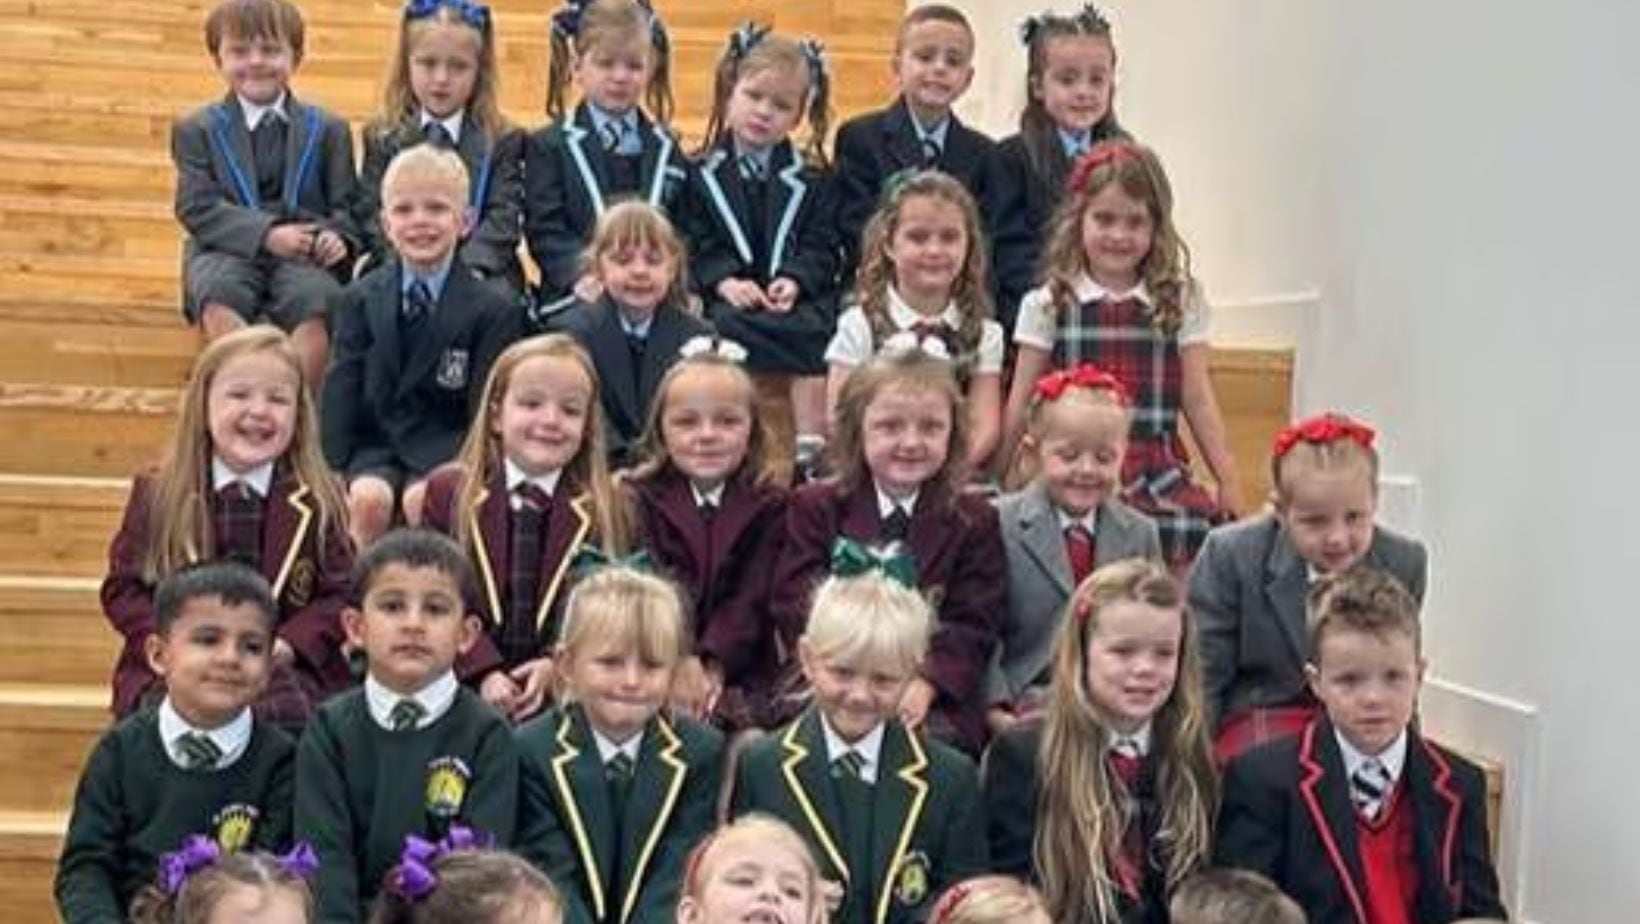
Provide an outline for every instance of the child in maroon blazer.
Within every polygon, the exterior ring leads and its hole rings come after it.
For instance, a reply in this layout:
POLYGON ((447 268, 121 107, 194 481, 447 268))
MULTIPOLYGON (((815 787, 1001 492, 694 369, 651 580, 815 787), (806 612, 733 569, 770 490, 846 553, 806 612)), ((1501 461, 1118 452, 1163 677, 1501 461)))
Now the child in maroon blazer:
POLYGON ((766 617, 773 567, 784 537, 786 491, 776 483, 765 421, 758 415, 755 385, 741 364, 747 353, 733 341, 701 336, 684 343, 681 358, 659 383, 640 445, 641 463, 625 481, 634 505, 637 544, 648 551, 658 569, 676 581, 686 594, 693 617, 693 651, 681 660, 671 695, 673 707, 699 719, 711 718, 730 730, 767 723, 766 700, 777 658, 774 628, 766 617))
POLYGON ((349 683, 340 613, 350 586, 353 554, 341 492, 320 455, 314 404, 304 382, 302 364, 290 338, 271 326, 252 326, 215 340, 197 359, 167 456, 156 469, 136 474, 121 526, 111 543, 109 572, 100 590, 104 612, 125 641, 113 675, 113 712, 122 718, 165 692, 146 659, 145 646, 155 631, 153 595, 159 581, 192 563, 235 558, 260 572, 270 583, 278 609, 270 683, 257 705, 258 719, 290 728, 300 728, 320 701, 349 683))
POLYGON ((837 479, 808 484, 794 493, 788 512, 786 544, 775 570, 771 612, 789 652, 800 633, 813 589, 825 574, 839 538, 907 553, 914 563, 917 585, 937 611, 937 626, 922 676, 913 681, 902 699, 901 716, 913 728, 927 720, 930 732, 976 755, 985 743, 983 680, 997 639, 997 621, 1006 608, 1006 557, 996 511, 979 496, 961 492, 965 477, 967 415, 963 412, 962 394, 947 360, 913 347, 881 352, 849 375, 838 397, 833 445, 837 479))

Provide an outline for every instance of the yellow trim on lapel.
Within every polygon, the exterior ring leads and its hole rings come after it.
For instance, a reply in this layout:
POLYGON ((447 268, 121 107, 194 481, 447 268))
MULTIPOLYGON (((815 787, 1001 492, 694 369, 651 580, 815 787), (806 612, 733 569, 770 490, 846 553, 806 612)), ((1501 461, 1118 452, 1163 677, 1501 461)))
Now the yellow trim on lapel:
POLYGON ((582 493, 571 500, 570 506, 579 519, 579 526, 569 546, 568 552, 560 559, 557 569, 542 595, 535 618, 535 624, 538 632, 545 622, 565 576, 579 549, 583 543, 591 525, 591 516, 586 507, 590 500, 590 494, 582 493))
POLYGON ((909 846, 912 833, 920 816, 929 786, 921 773, 928 767, 928 760, 920 742, 913 731, 902 728, 915 760, 899 770, 896 775, 915 791, 911 806, 904 819, 894 852, 891 856, 878 904, 875 920, 880 924, 887 920, 890 900, 894 892, 895 876, 909 846))
POLYGON ((848 883, 850 876, 848 865, 797 777, 796 768, 811 752, 794 739, 804 720, 800 719, 791 723, 781 740, 789 756, 782 764, 782 771, 792 794, 821 843, 828 857, 844 882, 848 883))
POLYGON ((665 741, 664 745, 656 754, 673 772, 666 797, 653 822, 648 835, 634 865, 621 911, 620 922, 626 922, 632 914, 644 877, 645 870, 671 816, 687 775, 687 763, 681 759, 682 741, 666 720, 657 717, 655 727, 665 741))
POLYGON ((480 512, 490 493, 488 487, 484 487, 479 490, 472 505, 466 513, 469 519, 469 527, 468 534, 473 544, 484 592, 490 604, 489 611, 496 626, 500 626, 504 618, 504 611, 498 589, 490 554, 480 518, 480 512))
POLYGON ((288 576, 303 546, 313 515, 313 510, 302 501, 310 492, 309 486, 299 480, 296 489, 287 496, 286 501, 300 513, 298 523, 272 586, 272 595, 275 600, 280 599, 288 576))
POLYGON ((596 857, 573 790, 566 775, 566 769, 582 752, 570 741, 570 733, 574 724, 572 712, 566 709, 562 714, 557 738, 560 754, 552 760, 554 778, 560 790, 559 794, 567 816, 576 847, 581 856, 581 867, 588 877, 594 906, 594 915, 597 920, 604 921, 606 900, 596 857))

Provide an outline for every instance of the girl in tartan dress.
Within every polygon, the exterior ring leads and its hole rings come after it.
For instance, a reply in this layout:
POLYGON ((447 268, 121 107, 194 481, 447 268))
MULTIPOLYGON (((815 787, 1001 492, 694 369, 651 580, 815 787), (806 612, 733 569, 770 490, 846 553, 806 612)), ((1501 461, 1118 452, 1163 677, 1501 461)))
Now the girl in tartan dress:
POLYGON ((1046 282, 1023 299, 1013 338, 1018 349, 1007 414, 1010 448, 1018 441, 1033 383, 1047 370, 1090 362, 1118 377, 1133 399, 1133 422, 1122 474, 1122 500, 1156 520, 1166 558, 1177 571, 1185 570, 1212 525, 1232 517, 1240 505, 1236 470, 1208 372, 1207 307, 1189 270, 1188 251, 1171 222, 1172 190, 1155 153, 1138 144, 1121 141, 1100 144, 1076 163, 1052 229, 1044 262, 1046 282), (1194 482, 1177 421, 1182 410, 1218 487, 1216 493, 1194 482))

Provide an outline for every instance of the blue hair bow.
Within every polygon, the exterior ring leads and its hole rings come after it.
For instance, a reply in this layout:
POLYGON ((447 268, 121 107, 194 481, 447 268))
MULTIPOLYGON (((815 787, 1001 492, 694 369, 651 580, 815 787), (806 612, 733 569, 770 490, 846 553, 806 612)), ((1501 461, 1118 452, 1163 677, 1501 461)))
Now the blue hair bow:
POLYGON ((799 40, 798 47, 807 64, 810 74, 811 84, 817 88, 825 84, 829 75, 824 55, 823 45, 817 40, 810 38, 799 40))
POLYGON ((473 0, 409 0, 404 7, 404 16, 406 20, 417 20, 435 15, 440 8, 448 8, 455 12, 464 23, 486 33, 490 30, 491 18, 489 7, 473 0))
POLYGON ((563 37, 570 38, 574 37, 579 33, 580 22, 585 5, 585 0, 566 0, 563 6, 553 13, 551 19, 551 28, 553 32, 563 37))

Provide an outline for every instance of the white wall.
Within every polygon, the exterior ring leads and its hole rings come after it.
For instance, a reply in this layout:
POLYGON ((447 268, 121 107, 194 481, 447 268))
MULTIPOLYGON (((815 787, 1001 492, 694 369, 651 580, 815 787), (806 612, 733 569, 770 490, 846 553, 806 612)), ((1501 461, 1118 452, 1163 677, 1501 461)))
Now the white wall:
MULTIPOLYGON (((1232 340, 1286 339, 1300 346, 1300 408, 1347 407, 1380 423, 1396 519, 1424 536, 1434 555, 1426 647, 1441 680, 1426 698, 1426 718, 1438 734, 1511 761, 1506 871, 1517 917, 1547 924, 1603 924, 1640 919, 1640 618, 1632 599, 1640 569, 1640 496, 1629 473, 1640 466, 1640 426, 1629 399, 1640 373, 1640 298, 1635 298, 1640 204, 1640 5, 1628 0, 1440 0, 1129 0, 1111 5, 1121 59, 1118 108, 1131 129, 1162 151, 1179 191, 1181 222, 1232 340), (1313 292, 1314 315, 1257 309, 1313 292)), ((1016 0, 967 0, 981 37, 981 71, 966 112, 993 130, 1006 129, 1016 112, 1023 70, 1012 27, 1037 5, 1016 0)))

